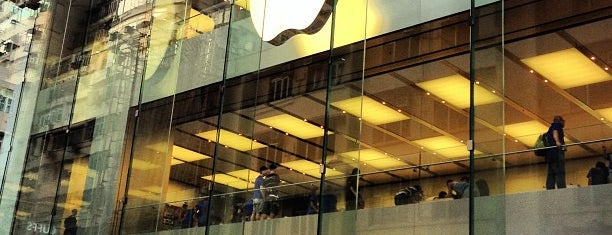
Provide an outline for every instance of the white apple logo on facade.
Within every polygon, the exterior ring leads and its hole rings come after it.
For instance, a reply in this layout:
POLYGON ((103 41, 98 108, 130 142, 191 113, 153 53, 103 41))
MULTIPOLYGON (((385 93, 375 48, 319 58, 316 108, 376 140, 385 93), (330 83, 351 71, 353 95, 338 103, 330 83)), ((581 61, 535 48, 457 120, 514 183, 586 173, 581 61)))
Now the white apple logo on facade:
POLYGON ((252 22, 257 32, 263 40, 275 45, 279 45, 283 43, 292 36, 299 33, 313 34, 319 31, 324 24, 331 13, 332 7, 334 0, 250 0, 249 5, 252 22))

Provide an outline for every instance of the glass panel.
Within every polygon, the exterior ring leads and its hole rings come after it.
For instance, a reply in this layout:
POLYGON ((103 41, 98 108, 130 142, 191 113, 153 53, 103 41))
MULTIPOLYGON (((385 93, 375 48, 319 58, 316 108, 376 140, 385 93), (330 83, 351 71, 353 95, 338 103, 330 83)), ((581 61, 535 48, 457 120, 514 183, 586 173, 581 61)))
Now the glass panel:
POLYGON ((506 172, 504 156, 505 138, 509 136, 504 134, 502 126, 506 123, 505 114, 505 105, 502 101, 506 99, 504 89, 504 39, 503 35, 504 15, 504 1, 498 1, 491 4, 474 9, 471 13, 471 17, 475 20, 471 30, 471 51, 472 55, 470 63, 471 77, 474 86, 472 119, 470 121, 471 136, 474 141, 474 156, 490 156, 485 158, 474 158, 471 163, 473 170, 470 179, 470 195, 474 200, 471 206, 470 232, 476 234, 497 234, 505 232, 506 220, 506 202, 505 197, 491 197, 484 199, 475 197, 481 196, 504 195, 506 189, 505 182, 506 172), (490 208, 496 208, 492 214, 490 208), (489 100, 486 104, 483 100, 489 100))
MULTIPOLYGON (((215 91, 220 90, 220 84, 216 84, 175 95, 178 91, 183 91, 222 80, 223 64, 221 64, 224 58, 230 7, 227 2, 212 3, 207 1, 197 1, 180 4, 157 2, 152 12, 153 22, 150 29, 151 36, 142 90, 142 98, 137 120, 131 125, 136 125, 127 193, 128 202, 125 215, 122 220, 122 231, 126 233, 139 233, 186 228, 193 226, 205 227, 206 223, 202 221, 196 225, 182 226, 168 219, 167 210, 182 208, 181 201, 196 198, 202 198, 209 195, 210 184, 204 177, 212 174, 215 143, 197 135, 204 131, 206 125, 216 126, 219 109, 219 94, 215 91), (150 209, 147 205, 164 203, 167 205, 150 209), (151 102, 149 101, 164 96, 168 97, 151 102), (169 44, 167 38, 171 39, 169 44)), ((196 206, 200 199, 187 203, 196 206)), ((206 215, 207 210, 201 210, 198 215, 206 215)))
MULTIPOLYGON (((70 209, 79 210, 87 207, 83 202, 85 197, 83 188, 87 181, 91 184, 91 178, 87 178, 88 158, 91 144, 92 128, 93 122, 77 124, 75 128, 62 128, 52 131, 53 135, 49 136, 45 135, 43 142, 51 144, 48 149, 44 149, 42 155, 30 155, 28 161, 35 163, 40 163, 44 170, 39 171, 36 166, 26 166, 26 170, 37 180, 36 184, 45 184, 44 188, 38 185, 21 186, 31 188, 28 193, 38 191, 30 195, 22 191, 16 215, 22 211, 24 221, 29 225, 15 223, 14 231, 35 231, 42 232, 46 231, 51 233, 67 230, 66 226, 61 225, 63 218, 70 215, 70 209), (29 205, 33 201, 46 206, 36 207, 29 205), (32 220, 27 215, 33 215, 32 220)), ((86 27, 81 26, 88 18, 87 11, 90 7, 89 2, 70 1, 72 2, 58 2, 51 8, 50 16, 41 18, 43 23, 52 18, 53 23, 49 25, 50 30, 49 43, 47 48, 44 72, 36 106, 35 116, 40 119, 34 121, 32 128, 34 133, 45 131, 70 124, 73 119, 72 112, 79 72, 80 59, 86 27)), ((28 178, 24 176, 22 182, 27 183, 28 178)), ((68 226, 74 227, 78 226, 75 222, 68 226)))
MULTIPOLYGON (((0 5, 0 13, 2 17, 0 28, 2 32, 0 48, 0 73, 3 79, 1 91, 1 95, 6 98, 6 105, 0 114, 0 118, 4 121, 0 126, 3 133, 2 138, 2 147, 0 151, 0 206, 0 223, 8 225, 12 222, 15 210, 16 200, 20 190, 21 175, 24 165, 26 152, 30 135, 30 129, 32 125, 32 113, 34 109, 35 99, 23 97, 35 97, 39 89, 40 81, 39 74, 43 67, 40 62, 46 48, 46 38, 39 34, 42 26, 47 24, 39 22, 35 28, 36 11, 28 8, 20 8, 14 3, 10 1, 3 1, 0 5)), ((0 226, 0 233, 7 234, 11 233, 12 226, 0 226)), ((48 15, 45 11, 38 14, 40 19, 44 19, 48 15)))
POLYGON ((82 189, 91 179, 88 175, 88 158, 93 132, 93 123, 87 123, 73 128, 70 134, 66 134, 66 129, 55 130, 47 134, 33 137, 30 143, 30 152, 27 159, 22 182, 16 221, 12 231, 33 231, 37 232, 51 231, 60 232, 66 229, 67 224, 62 224, 64 218, 69 217, 74 209, 79 214, 78 218, 82 221, 76 224, 86 229, 91 221, 87 221, 87 216, 81 216, 82 210, 87 208, 90 202, 82 189))
POLYGON ((87 11, 90 7, 89 1, 81 0, 83 1, 60 1, 53 5, 50 9, 52 20, 50 37, 48 39, 50 42, 46 52, 45 65, 42 82, 38 96, 35 115, 39 120, 34 120, 32 133, 37 133, 56 128, 68 125, 72 117, 73 104, 78 80, 79 70, 79 56, 82 52, 83 41, 87 28, 82 26, 83 21, 87 22, 87 11))
MULTIPOLYGON (((589 144, 589 142, 610 138, 610 119, 606 117, 606 108, 611 106, 609 92, 602 92, 612 87, 609 77, 608 62, 600 59, 612 42, 609 35, 600 33, 611 20, 607 19, 594 22, 583 21, 579 26, 563 23, 554 24, 555 29, 523 40, 516 40, 517 34, 508 33, 504 36, 510 42, 505 45, 503 53, 504 58, 505 132, 508 136, 505 140, 506 152, 513 153, 532 149, 539 135, 548 131, 555 121, 555 116, 560 115, 564 120, 564 141, 567 146, 562 159, 554 153, 546 157, 537 157, 531 152, 506 155, 506 193, 511 194, 559 188, 571 188, 585 185, 587 181, 586 175, 590 168, 594 167, 596 161, 604 161, 609 143, 589 144)), ((527 13, 519 17, 514 14, 518 9, 506 11, 505 22, 511 22, 517 19, 536 19, 531 23, 542 24, 559 15, 541 18, 539 14, 527 13)), ((545 5, 529 4, 521 7, 523 12, 535 12, 555 7, 548 1, 545 5)), ((554 229, 532 227, 528 228, 512 227, 513 223, 506 223, 506 231, 526 232, 530 229, 538 229, 540 233, 553 232, 554 229)), ((506 32, 522 32, 529 25, 521 20, 506 27, 506 32)), ((563 196, 576 192, 589 193, 581 190, 556 190, 550 195, 563 196)), ((590 12, 599 7, 580 9, 568 7, 559 11, 578 12, 590 12)), ((549 213, 537 204, 527 205, 532 213, 549 213)), ((517 212, 507 213, 506 221, 515 221, 517 212)), ((523 195, 536 198, 539 194, 524 193, 523 195)), ((577 230, 586 231, 590 228, 584 227, 577 230)), ((579 193, 577 197, 584 198, 583 194, 579 193)), ((508 196, 506 202, 510 201, 512 196, 508 196)), ((534 203, 541 203, 537 198, 534 203)))
POLYGON ((28 227, 38 227, 49 230, 51 225, 51 216, 48 212, 52 211, 59 178, 63 155, 66 144, 66 137, 64 129, 57 132, 52 133, 48 136, 44 135, 32 138, 30 142, 30 150, 28 158, 26 160, 23 179, 21 183, 21 187, 17 209, 15 222, 12 231, 28 231, 28 227))
POLYGON ((367 20, 370 15, 368 1, 336 1, 334 6, 330 60, 328 68, 327 95, 322 97, 326 103, 326 145, 325 166, 333 171, 326 170, 325 181, 321 183, 321 192, 319 198, 321 206, 325 206, 325 198, 334 197, 337 204, 336 209, 344 212, 339 214, 322 211, 318 212, 320 217, 318 231, 325 234, 344 233, 356 233, 357 210, 373 206, 372 202, 366 200, 368 193, 367 186, 372 185, 372 181, 364 179, 364 174, 371 174, 375 169, 365 163, 366 158, 364 152, 383 154, 376 149, 372 149, 370 141, 364 141, 366 135, 362 135, 362 129, 367 127, 366 106, 369 102, 363 91, 363 82, 365 50, 365 40, 369 25, 367 20), (332 172, 339 172, 335 176, 332 172))
POLYGON ((139 89, 134 89, 140 93, 134 94, 133 102, 139 102, 137 107, 133 109, 133 113, 137 116, 128 129, 132 139, 132 145, 126 162, 130 167, 127 173, 127 183, 124 194, 120 195, 124 198, 124 212, 129 213, 122 216, 120 224, 121 233, 137 233, 157 231, 163 224, 163 207, 158 205, 165 202, 169 196, 168 191, 173 190, 175 185, 169 180, 172 148, 171 125, 178 79, 182 38, 186 33, 183 27, 186 19, 185 15, 191 13, 186 2, 156 1, 152 4, 141 4, 139 8, 131 9, 124 9, 126 17, 131 10, 139 10, 140 15, 136 22, 126 22, 114 33, 113 38, 119 42, 123 41, 132 42, 134 46, 141 45, 146 52, 146 63, 141 63, 140 57, 141 53, 133 48, 119 48, 124 52, 133 56, 124 62, 135 67, 135 73, 129 72, 125 75, 134 75, 134 82, 140 83, 139 89), (145 102, 163 97, 157 104, 145 104, 145 102), (130 208, 142 208, 131 211, 130 208), (144 69, 141 77, 140 70, 144 69), (151 208, 147 205, 156 205, 151 208))

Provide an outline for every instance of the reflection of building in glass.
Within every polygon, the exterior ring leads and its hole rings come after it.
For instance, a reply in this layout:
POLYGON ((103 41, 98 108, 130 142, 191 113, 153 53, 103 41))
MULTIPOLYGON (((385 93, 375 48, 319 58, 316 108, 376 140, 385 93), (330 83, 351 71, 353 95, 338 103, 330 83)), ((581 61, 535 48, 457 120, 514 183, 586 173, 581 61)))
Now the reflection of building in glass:
MULTIPOLYGON (((7 126, 10 125, 9 120, 14 118, 14 113, 11 113, 11 108, 15 106, 16 97, 14 91, 20 89, 20 82, 23 78, 29 51, 29 45, 35 32, 34 25, 34 17, 36 13, 36 9, 31 9, 23 6, 19 6, 12 2, 8 1, 3 1, 0 5, 0 141, 2 141, 7 130, 7 126)), ((11 127, 8 131, 12 131, 11 127)))
POLYGON ((0 223, 0 233, 66 232, 66 220, 75 209, 79 234, 204 233, 347 234, 366 233, 469 233, 471 224, 476 234, 601 233, 604 222, 593 218, 612 209, 601 202, 612 190, 607 184, 587 188, 586 172, 612 148, 612 77, 609 70, 611 37, 607 31, 612 21, 609 3, 560 5, 552 0, 526 2, 508 1, 487 1, 478 7, 475 23, 478 33, 470 39, 468 2, 428 1, 317 1, 318 6, 283 7, 280 14, 274 0, 258 5, 262 1, 176 0, 58 1, 3 2, 0 14, 0 68, 6 82, 0 82, 0 114, 5 112, 6 137, 0 152, 0 223), (569 188, 543 192, 549 164, 532 153, 537 137, 548 130, 554 115, 564 116, 565 155, 563 173, 569 188), (402 188, 422 188, 419 197, 432 199, 395 207, 394 197, 402 188), (277 165, 280 187, 257 188, 271 172, 261 166, 277 165), (439 198, 444 196, 472 195, 473 212, 467 199, 439 198), (249 222, 266 217, 259 214, 282 216, 269 222, 249 222), (549 221, 560 216, 576 223, 549 221), (299 15, 312 7, 310 17, 299 15), (285 18, 287 22, 262 22, 285 18), (290 27, 300 20, 299 29, 290 27), (469 49, 475 39, 475 52, 469 49))

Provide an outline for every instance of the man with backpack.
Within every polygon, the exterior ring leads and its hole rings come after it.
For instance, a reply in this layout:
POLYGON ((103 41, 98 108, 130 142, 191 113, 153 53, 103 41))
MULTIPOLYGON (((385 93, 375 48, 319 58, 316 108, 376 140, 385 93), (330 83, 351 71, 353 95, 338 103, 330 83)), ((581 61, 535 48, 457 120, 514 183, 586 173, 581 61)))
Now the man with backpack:
POLYGON ((551 144, 551 146, 555 146, 555 148, 549 149, 546 156, 546 161, 548 165, 548 169, 546 183, 546 189, 549 190, 557 188, 566 188, 565 171, 565 153, 564 130, 563 130, 565 121, 561 116, 557 115, 553 117, 553 122, 549 128, 547 135, 547 142, 551 144))

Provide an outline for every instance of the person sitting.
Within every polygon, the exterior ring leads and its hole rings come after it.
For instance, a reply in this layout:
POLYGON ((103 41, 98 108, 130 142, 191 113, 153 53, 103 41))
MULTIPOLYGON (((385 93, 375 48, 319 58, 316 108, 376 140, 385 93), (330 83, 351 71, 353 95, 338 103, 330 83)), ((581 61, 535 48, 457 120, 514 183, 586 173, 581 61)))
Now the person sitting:
MULTIPOLYGON (((457 199, 465 198, 469 198, 470 196, 470 184, 469 182, 461 181, 457 181, 450 179, 448 180, 447 181, 447 185, 449 192, 448 194, 452 195, 452 198, 457 199)), ((479 196, 478 188, 476 186, 474 189, 474 196, 479 196)))

